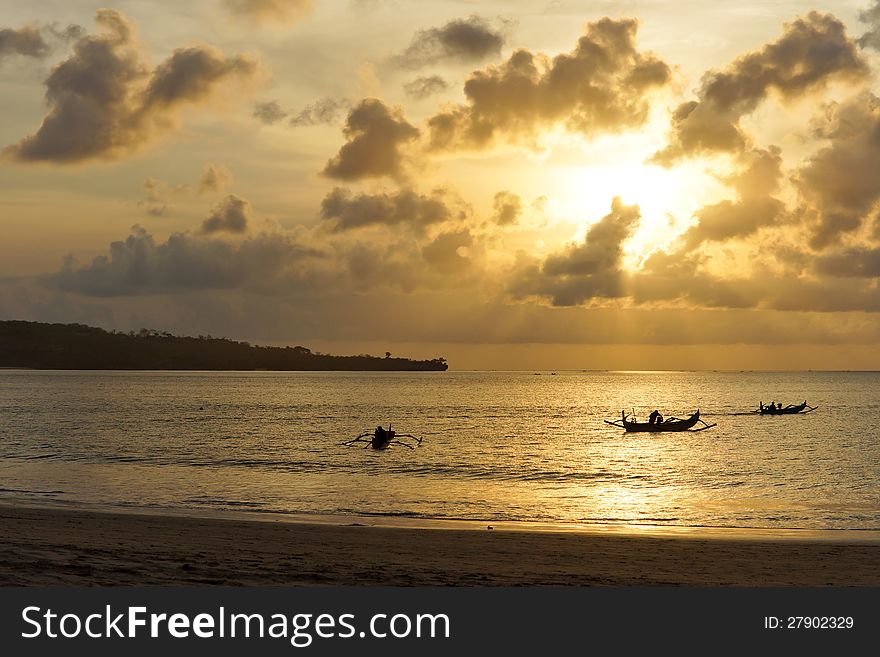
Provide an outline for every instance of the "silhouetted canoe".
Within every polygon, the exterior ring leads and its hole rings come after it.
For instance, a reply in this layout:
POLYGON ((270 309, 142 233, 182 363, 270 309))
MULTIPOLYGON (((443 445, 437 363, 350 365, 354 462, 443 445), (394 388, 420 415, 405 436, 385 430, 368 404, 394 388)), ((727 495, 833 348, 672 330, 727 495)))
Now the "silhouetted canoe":
POLYGON ((380 426, 374 431, 364 432, 355 438, 343 443, 346 446, 351 446, 357 443, 364 444, 365 449, 371 447, 375 450, 382 450, 387 449, 393 445, 400 445, 412 449, 421 445, 423 438, 415 436, 411 434, 400 434, 392 430, 389 423, 389 428, 386 430, 380 426), (401 439, 410 439, 415 442, 412 444, 401 439))
POLYGON ((772 410, 770 406, 762 406, 756 411, 762 415, 780 415, 804 413, 805 414, 814 411, 818 407, 808 407, 806 400, 802 403, 797 405, 791 404, 781 409, 773 408, 772 410))
POLYGON ((689 418, 681 419, 675 417, 671 417, 659 423, 639 422, 627 418, 624 410, 621 414, 621 419, 613 422, 607 420, 603 421, 608 424, 622 428, 627 432, 667 432, 700 431, 716 426, 716 424, 708 424, 700 418, 700 411, 696 410, 689 418), (699 423, 703 425, 698 428, 693 428, 699 423))

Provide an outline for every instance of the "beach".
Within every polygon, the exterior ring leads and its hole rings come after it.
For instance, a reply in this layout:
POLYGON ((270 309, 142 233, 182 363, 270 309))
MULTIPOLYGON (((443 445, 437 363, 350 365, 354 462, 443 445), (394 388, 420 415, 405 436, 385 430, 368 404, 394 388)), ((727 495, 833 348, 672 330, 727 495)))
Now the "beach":
POLYGON ((0 586, 217 585, 251 586, 255 585, 526 586, 543 585, 588 586, 880 586, 880 541, 875 533, 841 533, 842 539, 812 533, 771 535, 759 532, 689 532, 652 534, 635 530, 519 530, 472 524, 466 528, 371 525, 365 522, 309 522, 235 516, 206 517, 0 505, 0 586))

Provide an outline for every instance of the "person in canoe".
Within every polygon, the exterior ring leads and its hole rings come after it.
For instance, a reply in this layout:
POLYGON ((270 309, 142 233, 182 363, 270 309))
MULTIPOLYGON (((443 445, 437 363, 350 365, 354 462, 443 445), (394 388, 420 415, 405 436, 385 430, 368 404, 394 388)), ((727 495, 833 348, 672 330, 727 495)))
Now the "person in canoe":
POLYGON ((387 431, 380 425, 378 425, 374 432, 372 444, 374 448, 379 448, 387 445, 390 439, 387 431))
POLYGON ((659 424, 663 422, 663 417, 658 410, 655 409, 649 416, 649 424, 659 424))

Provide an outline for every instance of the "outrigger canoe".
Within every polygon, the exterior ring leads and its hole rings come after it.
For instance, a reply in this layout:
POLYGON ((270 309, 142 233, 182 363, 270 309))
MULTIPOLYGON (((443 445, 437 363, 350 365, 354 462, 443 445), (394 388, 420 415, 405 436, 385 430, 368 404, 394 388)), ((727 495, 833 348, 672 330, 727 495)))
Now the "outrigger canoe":
POLYGON ((696 410, 689 418, 681 419, 675 417, 671 417, 659 423, 640 422, 627 418, 625 411, 622 411, 620 420, 612 421, 605 420, 605 423, 625 429, 626 432, 667 432, 700 431, 716 426, 716 424, 708 424, 700 418, 700 411, 696 410), (699 423, 704 426, 693 429, 699 423))
POLYGON ((783 408, 771 408, 771 406, 762 406, 756 411, 762 415, 779 415, 805 413, 804 414, 814 411, 818 407, 808 407, 806 400, 802 403, 797 405, 791 404, 783 408))

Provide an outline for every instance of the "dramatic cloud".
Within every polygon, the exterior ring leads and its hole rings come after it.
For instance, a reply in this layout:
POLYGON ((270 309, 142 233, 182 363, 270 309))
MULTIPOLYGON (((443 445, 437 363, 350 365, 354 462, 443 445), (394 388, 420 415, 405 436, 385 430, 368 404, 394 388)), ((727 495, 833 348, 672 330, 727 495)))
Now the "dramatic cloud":
POLYGON ((232 175, 228 168, 224 166, 219 166, 209 162, 206 166, 205 170, 199 184, 198 190, 200 194, 208 194, 221 192, 232 183, 232 175))
POLYGON ((523 209, 521 197, 508 191, 500 191, 494 197, 492 221, 499 225, 510 225, 515 224, 522 213, 523 209))
POLYGON ((670 68, 653 54, 637 52, 635 44, 637 21, 604 19, 588 25, 575 50, 549 60, 545 55, 519 49, 504 63, 474 72, 463 87, 468 103, 447 108, 429 120, 432 149, 482 148, 489 146, 497 136, 532 138, 539 129, 561 123, 572 131, 590 135, 600 132, 615 132, 642 125, 649 115, 649 92, 667 84, 671 76, 670 68))
POLYGON ((654 161, 668 166, 683 157, 714 152, 736 152, 745 148, 750 140, 739 127, 739 119, 753 111, 773 91, 784 100, 793 99, 820 88, 833 79, 854 80, 863 78, 869 71, 854 42, 846 33, 845 25, 832 15, 813 12, 786 25, 782 37, 758 50, 740 57, 723 71, 711 71, 703 77, 698 93, 698 100, 681 104, 672 114, 672 130, 668 146, 654 155, 654 161))
POLYGON ((807 218, 812 224, 811 247, 822 248, 837 241, 844 234, 856 231, 870 216, 880 196, 880 99, 872 94, 866 93, 844 102, 830 105, 823 122, 816 127, 817 136, 829 139, 829 144, 810 157, 806 164, 796 173, 795 182, 801 196, 807 218))
POLYGON ((403 175, 403 157, 400 150, 402 146, 418 137, 420 132, 404 118, 400 108, 390 108, 377 99, 364 99, 349 114, 343 132, 348 140, 340 149, 338 154, 328 162, 322 173, 328 177, 344 180, 356 180, 365 178, 387 176, 400 179, 403 175))
POLYGON ((103 32, 83 37, 75 42, 73 55, 53 69, 46 83, 46 98, 49 110, 38 130, 18 143, 5 149, 4 155, 23 162, 73 163, 95 158, 112 159, 133 151, 175 125, 177 110, 182 106, 204 102, 225 84, 248 82, 257 74, 258 66, 254 60, 240 55, 228 58, 210 45, 178 49, 152 72, 146 64, 146 58, 135 38, 132 27, 120 13, 114 10, 102 9, 97 12, 96 22, 103 32))
POLYGON ((404 91, 408 96, 417 100, 422 100, 446 90, 449 85, 443 78, 437 75, 423 77, 419 77, 405 84, 404 85, 404 91))
POLYGON ((343 115, 351 110, 351 103, 348 99, 325 98, 317 101, 305 107, 298 113, 290 117, 290 125, 295 126, 337 125, 343 115))
POLYGON ((880 0, 875 0, 870 8, 864 11, 860 12, 860 20, 868 25, 868 29, 858 40, 859 45, 864 48, 871 48, 880 50, 880 0))
POLYGON ((200 231, 204 234, 210 234, 220 232, 236 233, 240 234, 246 232, 251 216, 251 210, 249 202, 234 195, 231 194, 212 208, 211 213, 202 223, 200 231))
POLYGON ((584 243, 570 246, 562 252, 548 256, 540 267, 534 262, 527 262, 516 275, 509 290, 514 298, 549 297, 553 305, 560 306, 577 305, 594 298, 617 298, 625 295, 622 266, 623 244, 632 234, 640 221, 640 211, 637 205, 626 206, 618 197, 612 201, 611 212, 589 228, 584 243))
POLYGON ((476 62, 492 56, 498 56, 505 41, 505 25, 494 27, 488 20, 473 14, 470 18, 452 20, 441 27, 418 31, 409 46, 394 59, 399 66, 412 69, 434 64, 444 60, 450 60, 462 62, 476 62))
POLYGON ((784 214, 785 204, 773 196, 778 190, 782 177, 782 161, 780 148, 771 147, 767 150, 757 149, 743 156, 744 169, 724 179, 737 193, 737 199, 733 201, 727 200, 701 208, 696 214, 698 223, 690 228, 684 236, 686 248, 691 249, 706 241, 721 241, 751 235, 761 228, 776 224, 784 214))
POLYGON ((297 243, 288 236, 279 234, 263 234, 234 243, 212 238, 195 237, 181 233, 172 234, 165 243, 158 243, 141 227, 135 226, 127 240, 112 242, 108 256, 97 256, 89 265, 81 266, 68 257, 61 271, 47 277, 45 281, 48 285, 85 295, 103 297, 173 293, 185 290, 229 289, 243 287, 259 290, 270 286, 285 276, 292 264, 321 255, 297 243))
POLYGON ((403 190, 391 193, 360 194, 354 195, 350 190, 343 188, 335 188, 322 200, 321 211, 322 219, 331 223, 335 231, 344 231, 371 225, 384 225, 388 226, 403 225, 419 228, 463 217, 464 209, 453 207, 455 203, 448 199, 445 190, 438 190, 429 196, 419 194, 412 190, 403 190))
POLYGON ((241 17, 254 22, 263 23, 279 22, 288 23, 299 20, 310 13, 312 9, 312 0, 224 0, 224 4, 229 12, 236 17, 241 17))

